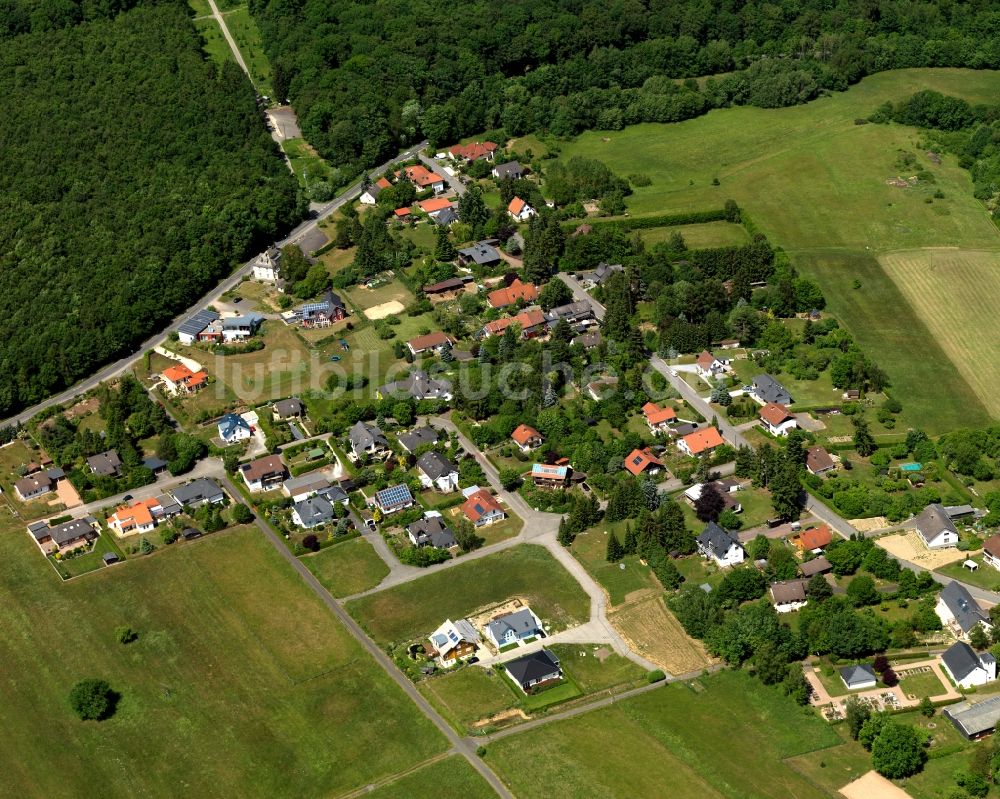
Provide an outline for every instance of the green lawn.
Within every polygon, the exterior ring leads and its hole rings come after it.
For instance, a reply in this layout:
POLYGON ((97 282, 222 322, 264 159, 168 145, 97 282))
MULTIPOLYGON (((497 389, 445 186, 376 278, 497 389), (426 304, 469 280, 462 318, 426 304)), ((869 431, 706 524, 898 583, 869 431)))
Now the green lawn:
POLYGON ((438 760, 386 785, 366 794, 370 799, 414 799, 418 797, 433 797, 437 799, 495 799, 496 793, 462 756, 454 755, 442 760, 438 760))
POLYGON ((488 674, 486 670, 473 664, 422 681, 417 685, 420 691, 461 733, 466 734, 473 731, 473 725, 479 721, 519 705, 524 697, 512 687, 510 683, 495 674, 488 674))
POLYGON ((478 609, 516 597, 523 597, 537 616, 554 631, 586 621, 589 617, 589 599, 573 577, 542 546, 522 545, 435 573, 402 585, 349 602, 347 609, 380 644, 401 643, 427 635, 447 618, 457 619, 471 614, 478 609))
POLYGON ((666 241, 675 233, 681 233, 688 249, 698 249, 742 245, 748 242, 749 237, 745 228, 741 225, 723 221, 646 229, 640 231, 640 237, 647 246, 666 241))
POLYGON ((970 559, 979 564, 979 570, 972 572, 962 566, 962 560, 934 570, 936 572, 961 581, 987 590, 994 591, 1000 590, 1000 572, 983 562, 982 555, 974 555, 968 554, 970 559))
POLYGON ((608 592, 611 606, 623 604, 630 593, 647 589, 657 590, 661 587, 649 567, 642 564, 637 556, 627 556, 619 563, 609 563, 606 559, 606 550, 608 538, 604 533, 614 532, 619 541, 623 540, 627 521, 611 523, 603 523, 577 536, 571 547, 571 552, 598 583, 608 592))
POLYGON ((262 95, 270 96, 272 92, 270 84, 271 68, 264 50, 260 32, 255 21, 245 6, 225 13, 225 22, 245 61, 258 91, 262 95))
MULTIPOLYGON (((212 17, 196 19, 193 23, 202 37, 204 43, 203 48, 206 54, 220 67, 225 63, 233 60, 233 54, 221 31, 217 21, 212 17)), ((209 13, 206 2, 206 13, 209 13)))
POLYGON ((194 16, 198 17, 211 14, 211 10, 207 1, 208 0, 188 0, 188 6, 192 9, 194 16))
POLYGON ((939 696, 945 693, 947 689, 933 671, 928 671, 906 675, 902 675, 899 684, 901 688, 907 695, 911 694, 919 698, 939 696))
POLYGON ((225 532, 63 584, 23 533, 4 521, 0 536, 0 657, 8 683, 0 714, 0 795, 21 797, 82 796, 119 797, 176 795, 180 785, 191 796, 290 797, 339 795, 408 769, 446 750, 444 739, 358 645, 257 530, 225 532), (71 686, 83 677, 105 678, 122 695, 114 718, 99 724, 76 720, 65 699, 71 686), (126 623, 138 632, 139 640, 125 648, 114 641, 114 628, 126 623))
POLYGON ((673 684, 596 711, 504 739, 488 746, 486 758, 519 797, 630 797, 670 795, 671 799, 701 799, 705 797, 743 797, 817 799, 828 795, 782 762, 785 758, 840 743, 836 734, 811 711, 801 709, 776 689, 767 688, 744 673, 727 671, 699 680, 699 692, 684 684, 673 684))
POLYGON ((317 154, 303 138, 291 138, 282 141, 281 146, 288 157, 294 172, 303 188, 308 188, 320 180, 334 180, 335 172, 324 159, 317 154))
MULTIPOLYGON (((927 328, 928 307, 914 309, 875 258, 892 251, 949 246, 967 250, 1000 251, 1000 235, 972 194, 970 177, 950 156, 940 165, 925 164, 918 131, 894 125, 854 125, 854 119, 869 115, 882 101, 902 99, 921 89, 933 89, 985 103, 1000 90, 1000 72, 924 68, 880 73, 843 92, 800 106, 772 111, 747 107, 715 110, 702 117, 670 125, 643 124, 616 131, 587 132, 563 147, 562 158, 578 155, 600 159, 617 173, 647 172, 652 185, 636 188, 627 205, 633 215, 717 208, 732 197, 773 243, 786 249, 799 269, 820 280, 830 307, 892 379, 894 394, 903 400, 905 420, 933 432, 986 422, 985 398, 975 394, 927 328), (896 189, 885 182, 899 174, 898 151, 915 152, 922 167, 929 167, 946 199, 927 204, 921 191, 896 189), (857 278, 863 289, 851 288, 857 278)), ((952 312, 955 299, 935 295, 935 312, 952 312)), ((996 340, 998 336, 969 333, 964 337, 996 340)))
POLYGON ((110 552, 116 554, 121 560, 125 560, 125 556, 116 540, 113 533, 107 530, 103 530, 101 535, 94 543, 90 552, 84 555, 67 560, 56 561, 55 558, 51 560, 59 573, 65 577, 75 577, 104 567, 103 555, 110 552))
POLYGON ((632 685, 644 680, 646 672, 628 658, 613 652, 609 648, 596 645, 556 644, 548 648, 559 658, 564 672, 571 679, 587 694, 623 685, 632 685))
POLYGON ((302 557, 303 562, 334 597, 342 597, 368 590, 378 585, 389 572, 389 568, 368 541, 360 537, 330 546, 313 555, 302 557))

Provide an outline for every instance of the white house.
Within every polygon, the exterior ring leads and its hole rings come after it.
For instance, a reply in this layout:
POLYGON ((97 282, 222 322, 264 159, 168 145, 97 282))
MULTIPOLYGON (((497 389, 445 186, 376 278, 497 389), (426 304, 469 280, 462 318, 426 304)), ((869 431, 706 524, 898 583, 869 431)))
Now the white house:
POLYGON ((966 642, 958 641, 941 655, 941 663, 943 668, 959 687, 967 689, 973 686, 983 685, 996 679, 997 666, 995 658, 989 653, 977 654, 966 642))
POLYGON ((808 581, 802 579, 774 583, 770 587, 770 593, 773 606, 778 613, 792 612, 800 609, 807 604, 806 586, 808 581))
POLYGON ((508 213, 516 222, 526 222, 537 213, 526 201, 518 197, 514 197, 508 205, 508 213))
POLYGON ((768 403, 760 409, 759 413, 763 427, 772 435, 782 437, 787 436, 791 430, 797 428, 797 421, 785 405, 777 403, 768 403))
POLYGON ((438 453, 433 451, 427 451, 417 460, 416 465, 421 483, 425 488, 434 488, 444 493, 452 492, 458 488, 459 474, 455 465, 438 453))
POLYGON ((270 247, 255 260, 252 269, 252 275, 254 279, 265 282, 276 283, 280 278, 280 263, 282 254, 280 249, 276 247, 270 247))
POLYGON ((728 364, 728 360, 724 360, 712 355, 709 351, 705 350, 696 358, 696 370, 698 375, 703 378, 714 378, 725 372, 728 364))
POLYGON ((926 507, 916 519, 915 529, 921 539, 928 549, 948 548, 957 546, 959 538, 958 533, 949 515, 940 504, 931 504, 926 507))
POLYGON ((935 607, 935 611, 944 626, 950 629, 958 638, 965 638, 977 625, 982 626, 988 633, 992 628, 988 614, 983 610, 965 587, 957 581, 952 581, 945 586, 940 593, 935 607))
POLYGON ((712 560, 720 567, 728 567, 744 562, 746 553, 738 541, 728 532, 714 522, 709 522, 705 529, 696 539, 698 550, 703 556, 712 560))
POLYGON ((227 444, 231 444, 240 441, 248 439, 252 436, 253 432, 251 426, 242 416, 232 413, 226 413, 219 421, 217 427, 220 438, 227 444))
POLYGON ((875 688, 877 683, 877 677, 872 667, 867 664, 859 664, 844 667, 839 670, 841 678, 845 686, 849 690, 862 690, 875 688))
POLYGON ((986 539, 983 544, 983 562, 995 569, 1000 570, 1000 534, 996 534, 986 539))
POLYGON ((517 643, 526 639, 538 637, 542 630, 541 622, 529 608, 523 608, 517 611, 499 616, 488 622, 484 627, 484 636, 499 649, 513 643, 517 643))

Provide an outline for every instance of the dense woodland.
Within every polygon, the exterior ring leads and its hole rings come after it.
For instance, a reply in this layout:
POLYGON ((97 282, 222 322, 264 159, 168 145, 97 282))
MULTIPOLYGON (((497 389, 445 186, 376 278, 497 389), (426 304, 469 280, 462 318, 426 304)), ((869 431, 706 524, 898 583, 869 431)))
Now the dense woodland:
POLYGON ((354 172, 361 163, 376 164, 401 146, 425 136, 438 145, 495 128, 512 137, 540 129, 567 136, 589 128, 614 129, 641 121, 667 122, 692 117, 713 107, 736 104, 776 107, 804 102, 827 90, 840 90, 869 73, 901 67, 956 66, 983 68, 1000 66, 1000 11, 985 1, 967 3, 846 0, 833 4, 818 0, 781 4, 719 0, 638 3, 627 0, 536 0, 499 3, 330 0, 250 0, 272 64, 276 95, 294 101, 308 139, 337 165, 354 172), (702 85, 677 79, 727 73, 702 85))
POLYGON ((200 39, 181 4, 142 6, 105 20, 120 4, 96 11, 88 4, 67 3, 68 16, 57 24, 41 3, 16 3, 15 21, 26 15, 34 32, 11 36, 10 15, 0 13, 8 24, 0 56, 0 93, 13 102, 0 135, 0 386, 0 416, 19 409, 89 373, 114 356, 127 352, 228 272, 233 264, 302 218, 298 191, 259 118, 252 89, 234 64, 219 72, 203 55, 200 39), (81 16, 98 21, 71 24, 81 16))

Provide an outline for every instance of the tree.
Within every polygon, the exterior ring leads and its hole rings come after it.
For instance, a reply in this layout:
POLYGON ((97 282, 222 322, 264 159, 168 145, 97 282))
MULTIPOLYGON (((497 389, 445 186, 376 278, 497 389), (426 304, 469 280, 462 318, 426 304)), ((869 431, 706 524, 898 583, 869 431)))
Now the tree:
POLYGON ((866 457, 872 454, 876 449, 876 444, 868 426, 866 419, 861 414, 857 414, 852 417, 853 433, 853 442, 854 448, 860 456, 866 457))
POLYGON ((935 706, 928 696, 924 696, 919 705, 919 709, 921 714, 929 718, 934 716, 935 712, 935 706))
POLYGON ((576 533, 572 531, 567 522, 566 516, 560 519, 558 530, 557 539, 562 546, 567 547, 571 546, 576 537, 576 533))
POLYGON ((717 487, 713 484, 703 484, 700 495, 694 504, 695 512, 698 519, 704 522, 716 521, 725 507, 725 502, 724 498, 717 487))
POLYGON ((850 696, 845 704, 845 720, 847 727, 852 739, 858 740, 861 729, 871 716, 871 711, 870 706, 862 702, 855 696, 850 696))
POLYGON ((623 546, 612 530, 609 534, 606 550, 606 560, 609 562, 619 562, 624 556, 623 546))
POLYGON ((780 518, 788 520, 798 520, 801 510, 803 493, 800 481, 798 465, 785 460, 778 468, 768 485, 771 492, 771 501, 775 514, 780 518))
POLYGON ((861 726, 857 736, 857 739, 867 751, 871 751, 875 741, 889 722, 889 714, 884 712, 871 713, 861 726))
POLYGON ((637 535, 633 526, 630 523, 626 525, 626 530, 622 545, 622 550, 625 555, 633 555, 637 553, 638 543, 637 535))
POLYGON ((489 217, 489 212, 483 199, 481 189, 475 185, 461 196, 458 203, 458 216, 463 223, 471 226, 475 238, 481 234, 482 229, 489 217))
POLYGON ((969 641, 971 646, 978 651, 986 650, 989 646, 989 637, 982 625, 977 624, 969 633, 969 641))
POLYGON ((788 663, 787 656, 782 652, 774 641, 764 641, 757 649, 752 658, 754 669, 759 679, 766 685, 773 685, 783 681, 788 674, 788 663))
POLYGON ((320 542, 315 534, 310 533, 305 536, 302 541, 302 546, 307 550, 314 552, 318 552, 320 549, 320 542))
POLYGON ((138 635, 130 626, 118 626, 115 631, 115 639, 121 644, 126 645, 137 640, 138 635))
POLYGON ((890 779, 901 779, 912 775, 921 770, 927 758, 924 736, 913 727, 889 721, 883 727, 871 747, 873 768, 879 773, 890 779))
POLYGON ((809 580, 806 590, 808 598, 812 601, 816 602, 820 602, 832 596, 832 588, 822 574, 815 574, 809 580))
POLYGON ((233 522, 237 524, 250 524, 254 519, 254 515, 251 509, 242 503, 235 503, 231 512, 233 522))
POLYGON ((437 238, 434 256, 437 261, 444 262, 449 262, 455 260, 458 254, 449 237, 447 229, 443 227, 438 227, 436 234, 437 238))
POLYGON ((884 684, 888 687, 893 687, 898 684, 899 680, 898 676, 892 668, 888 668, 882 673, 881 678, 884 684))
POLYGON ((770 552, 771 542, 764 533, 759 533, 750 544, 749 550, 752 560, 756 561, 766 559, 770 552))
POLYGON ((863 574, 854 577, 849 584, 846 590, 847 597, 855 607, 861 607, 876 604, 880 601, 880 596, 877 590, 873 578, 867 575, 863 574))
POLYGON ((521 475, 517 469, 510 467, 505 467, 499 470, 499 477, 501 485, 504 490, 511 491, 517 488, 521 481, 521 475))
POLYGON ((106 719, 113 715, 117 701, 117 695, 106 681, 92 678, 82 680, 75 684, 70 692, 69 699, 72 709, 81 720, 93 720, 98 721, 106 719))
POLYGON ((556 278, 551 280, 543 286, 539 294, 538 303, 544 311, 550 311, 552 308, 568 304, 573 301, 573 295, 572 291, 566 283, 556 278))

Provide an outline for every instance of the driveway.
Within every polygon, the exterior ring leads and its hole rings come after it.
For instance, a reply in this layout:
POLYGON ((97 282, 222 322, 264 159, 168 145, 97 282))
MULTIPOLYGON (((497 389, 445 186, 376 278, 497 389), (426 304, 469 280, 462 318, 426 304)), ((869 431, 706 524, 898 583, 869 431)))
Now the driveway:
POLYGON ((582 286, 580 282, 574 275, 562 272, 556 276, 565 283, 571 290, 573 295, 574 301, 580 301, 588 303, 592 308, 594 315, 597 320, 602 321, 605 314, 605 307, 595 299, 582 286))

